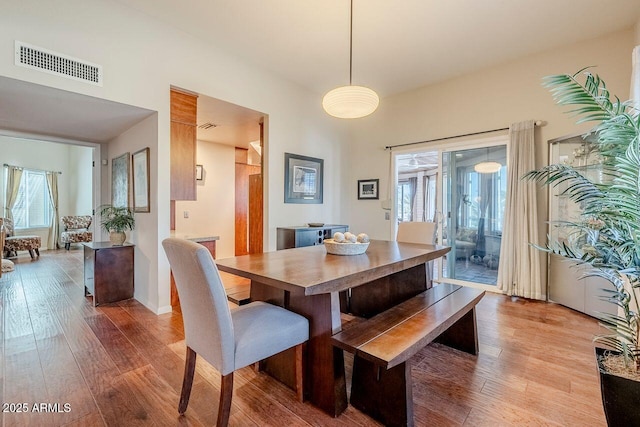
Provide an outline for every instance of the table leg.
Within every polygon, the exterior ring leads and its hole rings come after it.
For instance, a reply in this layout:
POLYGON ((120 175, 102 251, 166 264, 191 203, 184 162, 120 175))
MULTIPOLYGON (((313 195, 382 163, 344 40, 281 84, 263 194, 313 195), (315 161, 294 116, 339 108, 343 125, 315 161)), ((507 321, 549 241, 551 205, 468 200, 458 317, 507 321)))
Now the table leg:
POLYGON ((428 289, 428 267, 426 263, 403 270, 356 287, 351 288, 351 293, 348 304, 351 313, 357 316, 368 318, 373 316, 399 304, 428 289))
MULTIPOLYGON (((332 345, 331 338, 333 331, 337 326, 334 312, 339 312, 338 299, 330 294, 323 294, 308 296, 286 292, 252 280, 251 289, 251 300, 262 300, 284 307, 307 318, 310 324, 310 336, 306 349, 306 362, 304 378, 305 398, 330 415, 335 417, 341 414, 347 407, 346 385, 343 352, 332 345)), ((294 351, 287 351, 268 359, 264 364, 265 371, 291 387, 295 387, 294 366, 294 351)))

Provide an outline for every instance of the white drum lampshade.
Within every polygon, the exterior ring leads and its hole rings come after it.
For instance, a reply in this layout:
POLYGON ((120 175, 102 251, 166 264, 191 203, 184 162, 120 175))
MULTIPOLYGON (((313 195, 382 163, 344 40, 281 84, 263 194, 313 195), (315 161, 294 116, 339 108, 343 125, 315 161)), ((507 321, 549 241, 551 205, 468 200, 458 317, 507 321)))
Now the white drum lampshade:
POLYGON ((479 173, 493 173, 497 172, 501 169, 502 165, 500 163, 491 161, 484 161, 486 162, 481 162, 477 164, 474 166, 474 170, 479 173))
POLYGON ((366 87, 350 85, 336 88, 328 92, 324 97, 322 103, 324 110, 330 115, 339 118, 351 119, 364 117, 374 112, 377 108, 379 104, 379 98, 376 92, 366 87))

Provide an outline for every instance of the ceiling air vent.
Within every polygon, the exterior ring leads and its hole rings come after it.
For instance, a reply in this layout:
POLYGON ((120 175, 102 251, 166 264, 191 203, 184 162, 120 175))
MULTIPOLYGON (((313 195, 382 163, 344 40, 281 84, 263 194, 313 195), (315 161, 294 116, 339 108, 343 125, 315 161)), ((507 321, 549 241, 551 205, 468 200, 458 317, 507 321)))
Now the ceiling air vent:
POLYGON ((102 66, 61 54, 42 48, 34 46, 19 41, 15 41, 15 65, 37 70, 100 86, 102 86, 102 66))
POLYGON ((209 129, 213 128, 218 127, 218 125, 210 122, 206 122, 208 123, 204 123, 198 126, 198 128, 206 130, 209 129))

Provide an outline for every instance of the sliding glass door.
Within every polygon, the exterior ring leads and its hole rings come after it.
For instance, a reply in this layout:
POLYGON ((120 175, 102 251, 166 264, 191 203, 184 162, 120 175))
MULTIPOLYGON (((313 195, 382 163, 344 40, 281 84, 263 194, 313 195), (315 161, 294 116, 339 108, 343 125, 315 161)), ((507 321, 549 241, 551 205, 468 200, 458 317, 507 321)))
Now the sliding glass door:
POLYGON ((439 146, 431 145, 426 149, 395 153, 396 194, 394 215, 397 223, 407 221, 425 221, 437 223, 437 243, 451 247, 451 252, 438 263, 434 278, 445 278, 452 283, 475 284, 490 290, 497 282, 497 273, 501 255, 500 251, 507 184, 507 136, 479 140, 445 144, 439 146))
POLYGON ((506 167, 506 145, 450 151, 442 151, 443 189, 443 216, 442 229, 443 243, 451 247, 451 252, 447 255, 442 274, 446 278, 489 285, 496 285, 498 268, 501 256, 500 251, 507 184, 506 167))

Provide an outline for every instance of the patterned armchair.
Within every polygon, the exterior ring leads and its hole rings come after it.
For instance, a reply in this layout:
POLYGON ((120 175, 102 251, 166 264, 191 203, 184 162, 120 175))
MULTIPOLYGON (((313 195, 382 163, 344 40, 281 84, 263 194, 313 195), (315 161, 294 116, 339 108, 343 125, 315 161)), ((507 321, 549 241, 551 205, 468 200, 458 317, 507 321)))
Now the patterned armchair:
POLYGON ((30 235, 18 236, 14 236, 14 227, 13 220, 6 218, 0 218, 0 224, 5 225, 6 236, 2 251, 7 253, 7 258, 13 254, 17 255, 17 251, 28 251, 32 259, 35 258, 34 252, 39 258, 39 249, 41 245, 41 240, 40 236, 30 235))
POLYGON ((70 244, 72 243, 91 242, 93 239, 92 232, 88 230, 92 222, 92 216, 88 215, 83 216, 62 216, 61 221, 65 230, 61 234, 61 242, 64 243, 66 251, 70 249, 70 244))

